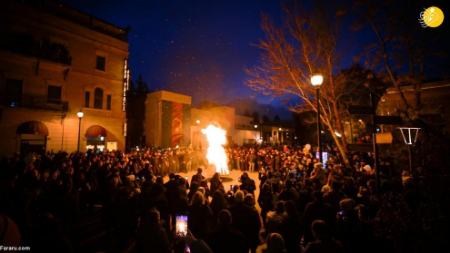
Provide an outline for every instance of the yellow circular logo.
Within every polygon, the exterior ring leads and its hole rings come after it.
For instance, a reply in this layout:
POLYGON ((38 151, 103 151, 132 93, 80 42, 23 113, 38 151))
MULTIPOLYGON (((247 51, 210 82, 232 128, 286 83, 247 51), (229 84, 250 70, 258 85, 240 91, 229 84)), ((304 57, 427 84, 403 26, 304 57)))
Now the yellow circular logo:
POLYGON ((443 11, 439 8, 435 6, 433 6, 426 8, 420 15, 420 21, 423 27, 429 27, 434 28, 438 27, 443 23, 444 19, 444 15, 443 11))

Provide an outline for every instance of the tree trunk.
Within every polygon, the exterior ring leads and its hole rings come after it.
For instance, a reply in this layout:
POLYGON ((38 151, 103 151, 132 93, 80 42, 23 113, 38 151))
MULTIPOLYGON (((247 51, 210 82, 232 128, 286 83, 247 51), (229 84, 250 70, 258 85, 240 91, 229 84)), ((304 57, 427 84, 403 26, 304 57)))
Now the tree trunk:
MULTIPOLYGON (((345 166, 349 166, 350 164, 347 154, 347 148, 343 140, 346 138, 338 138, 335 134, 331 134, 332 137, 342 159, 345 165, 345 166)), ((328 128, 331 133, 334 133, 335 128, 329 124, 328 124, 325 122, 324 122, 325 124, 328 128)), ((342 137, 344 137, 343 135, 342 137)))

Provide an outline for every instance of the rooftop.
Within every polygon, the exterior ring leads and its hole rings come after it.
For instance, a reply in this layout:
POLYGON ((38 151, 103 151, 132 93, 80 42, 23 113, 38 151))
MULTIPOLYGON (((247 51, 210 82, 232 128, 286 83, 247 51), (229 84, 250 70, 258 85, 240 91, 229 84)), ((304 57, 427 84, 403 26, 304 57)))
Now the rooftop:
MULTIPOLYGON (((450 87, 450 80, 443 80, 441 81, 427 82, 420 84, 420 91, 432 89, 446 88, 450 87)), ((405 85, 401 86, 401 90, 403 91, 410 92, 414 91, 415 88, 413 84, 409 84, 411 85, 405 85)), ((397 88, 395 87, 391 87, 387 89, 386 94, 397 94, 398 92, 397 88)))
POLYGON ((113 37, 123 41, 127 41, 127 37, 129 28, 122 28, 108 22, 95 17, 89 14, 80 11, 56 0, 15 0, 16 3, 21 4, 27 5, 31 7, 55 16, 68 20, 85 27, 96 31, 113 37))

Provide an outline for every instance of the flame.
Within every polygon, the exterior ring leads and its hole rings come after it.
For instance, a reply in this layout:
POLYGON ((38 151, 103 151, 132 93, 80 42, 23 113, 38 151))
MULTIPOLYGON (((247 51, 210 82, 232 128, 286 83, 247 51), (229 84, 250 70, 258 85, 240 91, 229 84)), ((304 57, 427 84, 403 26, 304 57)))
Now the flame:
POLYGON ((225 130, 211 124, 205 128, 201 130, 206 137, 208 142, 207 157, 209 164, 215 165, 215 171, 222 175, 228 175, 229 173, 227 157, 224 147, 222 146, 226 144, 226 132, 225 130))

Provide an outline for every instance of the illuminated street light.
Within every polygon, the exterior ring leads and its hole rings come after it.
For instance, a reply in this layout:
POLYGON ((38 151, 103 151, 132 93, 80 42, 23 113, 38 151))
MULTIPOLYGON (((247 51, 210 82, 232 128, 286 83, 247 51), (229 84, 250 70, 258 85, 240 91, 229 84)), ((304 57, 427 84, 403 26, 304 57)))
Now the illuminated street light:
POLYGON ((311 82, 312 86, 316 87, 320 87, 322 85, 323 81, 323 76, 320 74, 316 74, 311 77, 311 82))
POLYGON ((254 126, 255 129, 259 127, 258 126, 256 123, 254 126))
POLYGON ((280 131, 282 131, 282 128, 277 129, 280 131))
POLYGON ((80 150, 80 139, 81 125, 81 121, 84 116, 84 114, 81 110, 76 113, 76 114, 79 120, 78 132, 77 147, 77 151, 79 154, 80 150))
POLYGON ((200 124, 200 120, 196 120, 196 124, 200 124))
POLYGON ((399 127, 399 129, 402 135, 404 142, 408 147, 409 162, 409 166, 410 174, 412 175, 413 172, 412 167, 412 147, 417 141, 419 134, 420 128, 414 127, 399 127))
POLYGON ((322 74, 314 74, 311 78, 311 83, 314 88, 316 88, 316 99, 317 105, 316 103, 317 111, 317 139, 319 155, 320 162, 322 162, 322 156, 321 137, 321 131, 320 112, 320 87, 322 84, 324 79, 322 74))

